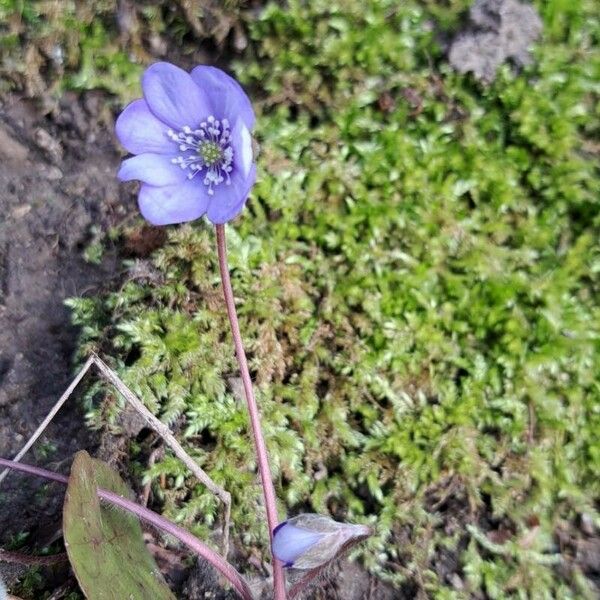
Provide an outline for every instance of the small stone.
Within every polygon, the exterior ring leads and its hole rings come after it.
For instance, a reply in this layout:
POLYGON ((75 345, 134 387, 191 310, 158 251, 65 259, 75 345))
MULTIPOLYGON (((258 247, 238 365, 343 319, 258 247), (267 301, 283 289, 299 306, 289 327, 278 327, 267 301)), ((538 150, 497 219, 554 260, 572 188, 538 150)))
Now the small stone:
POLYGON ((11 216, 16 220, 17 220, 23 217, 28 214, 31 210, 31 205, 27 204, 26 204, 15 207, 11 212, 11 216))
POLYGON ((464 583, 460 576, 456 573, 455 573, 451 575, 449 579, 451 584, 454 589, 459 590, 464 590, 464 583))
POLYGON ((593 519, 590 514, 586 513, 582 513, 580 517, 581 528, 582 532, 589 536, 593 536, 595 533, 595 528, 593 519))
POLYGON ((505 58, 504 52, 498 43, 498 36, 493 33, 479 33, 477 34, 461 34, 452 45, 449 56, 451 65, 457 70, 462 73, 472 72, 477 78, 486 81, 493 81, 497 68, 505 58))
POLYGON ((63 178, 63 172, 56 166, 52 165, 44 166, 43 174, 46 179, 50 181, 57 181, 63 178))
POLYGON ((531 63, 530 48, 532 44, 540 35, 542 28, 541 19, 533 6, 513 0, 476 0, 469 12, 469 22, 465 28, 457 34, 449 49, 449 62, 454 69, 462 73, 472 72, 476 78, 486 82, 492 81, 500 64, 510 60, 517 66, 523 66, 531 63))
POLYGON ((28 152, 27 148, 14 138, 9 131, 0 126, 0 158, 13 162, 24 162, 27 158, 28 152))
POLYGON ((166 40, 157 34, 155 32, 149 36, 149 41, 150 49, 153 54, 157 56, 165 56, 168 50, 168 46, 166 40))
POLYGON ((37 128, 34 133, 34 139, 37 146, 48 154, 51 159, 56 162, 60 162, 63 155, 63 149, 59 141, 43 128, 37 128))

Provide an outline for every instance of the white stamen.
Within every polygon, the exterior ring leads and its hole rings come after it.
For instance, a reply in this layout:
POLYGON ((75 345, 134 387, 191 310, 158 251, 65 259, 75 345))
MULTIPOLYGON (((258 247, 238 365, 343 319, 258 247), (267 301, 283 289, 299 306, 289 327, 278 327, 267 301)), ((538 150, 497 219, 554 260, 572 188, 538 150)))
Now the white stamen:
POLYGON ((224 182, 227 186, 231 184, 230 174, 233 169, 232 165, 234 152, 230 142, 231 136, 229 120, 225 119, 219 120, 210 114, 205 121, 201 122, 199 128, 194 130, 188 125, 183 126, 181 131, 177 132, 172 129, 167 130, 167 136, 178 145, 179 151, 188 153, 171 159, 171 163, 177 164, 183 169, 189 169, 188 179, 192 179, 199 172, 204 171, 203 184, 207 186, 209 195, 214 195, 214 187, 224 182))

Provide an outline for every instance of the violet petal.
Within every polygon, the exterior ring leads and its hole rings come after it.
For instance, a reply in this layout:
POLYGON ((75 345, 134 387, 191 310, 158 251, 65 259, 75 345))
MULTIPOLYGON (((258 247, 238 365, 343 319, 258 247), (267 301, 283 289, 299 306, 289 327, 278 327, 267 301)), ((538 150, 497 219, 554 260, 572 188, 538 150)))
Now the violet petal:
POLYGON ((244 179, 248 176, 253 159, 252 140, 250 132, 240 117, 238 118, 231 133, 232 146, 234 154, 234 163, 236 169, 240 169, 244 179))
POLYGON ((145 99, 152 113, 159 119, 175 129, 180 129, 186 126, 194 127, 210 114, 210 105, 205 94, 194 81, 188 73, 172 64, 164 62, 160 62, 152 65, 146 70, 142 78, 142 86, 145 99))
POLYGON ((249 131, 253 128, 255 120, 254 112, 250 100, 238 82, 221 70, 210 66, 201 65, 194 68, 191 72, 191 77, 207 96, 209 100, 213 115, 219 119, 237 117, 241 118, 249 131))
POLYGON ((178 165, 171 162, 171 157, 167 155, 148 153, 144 153, 125 160, 122 163, 119 171, 117 175, 121 181, 138 180, 154 186, 162 186, 175 184, 184 182, 187 178, 186 172, 178 165))
POLYGON ((168 126, 162 122, 153 115, 144 99, 139 99, 130 103, 123 111, 116 121, 115 130, 117 136, 122 145, 130 152, 134 154, 140 154, 146 152, 151 152, 160 154, 173 153, 174 145, 167 135, 168 126))
POLYGON ((205 186, 196 178, 185 182, 167 186, 156 187, 145 184, 141 186, 138 199, 139 207, 143 217, 154 225, 164 225, 187 222, 197 219, 205 213, 209 198, 205 186))
POLYGON ((232 175, 230 185, 221 185, 216 189, 214 194, 211 198, 207 213, 209 220, 215 224, 222 224, 232 219, 241 211, 256 180, 256 166, 253 164, 247 177, 243 178, 238 168, 232 175))

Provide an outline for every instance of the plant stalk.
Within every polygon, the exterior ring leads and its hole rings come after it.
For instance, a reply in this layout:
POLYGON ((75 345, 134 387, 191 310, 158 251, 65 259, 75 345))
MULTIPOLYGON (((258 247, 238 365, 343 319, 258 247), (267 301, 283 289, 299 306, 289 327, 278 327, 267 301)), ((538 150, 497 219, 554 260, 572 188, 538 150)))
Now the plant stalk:
MULTIPOLYGON (((245 580, 232 565, 186 530, 174 524, 158 514, 119 495, 101 488, 97 488, 97 493, 99 498, 136 515, 141 519, 175 537, 197 554, 206 560, 226 578, 244 600, 253 600, 253 596, 245 580)), ((29 465, 0 458, 0 466, 37 476, 67 485, 69 480, 66 476, 29 465)))
MULTIPOLYGON (((275 494, 266 446, 262 433, 259 410, 254 396, 249 369, 240 331, 228 266, 225 228, 223 224, 216 224, 216 230, 217 244, 220 272, 225 301, 244 389, 253 435, 258 467, 261 479, 270 538, 271 544, 273 539, 273 532, 278 522, 275 494)), ((271 550, 273 567, 274 591, 274 600, 286 600, 285 578, 282 563, 275 557, 271 550)))

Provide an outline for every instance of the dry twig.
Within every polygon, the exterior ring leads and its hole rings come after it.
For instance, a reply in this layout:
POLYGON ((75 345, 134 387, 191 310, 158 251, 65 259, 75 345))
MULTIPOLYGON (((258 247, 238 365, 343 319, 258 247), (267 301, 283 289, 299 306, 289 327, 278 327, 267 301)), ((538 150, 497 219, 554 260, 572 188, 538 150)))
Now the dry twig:
MULTIPOLYGON (((224 505, 223 546, 224 556, 228 555, 229 541, 229 529, 231 510, 231 496, 227 491, 215 483, 182 447, 173 435, 168 427, 154 415, 147 408, 108 365, 93 353, 40 425, 13 459, 13 462, 19 462, 41 435, 60 409, 69 398, 91 366, 95 365, 104 379, 113 386, 123 397, 142 417, 149 427, 155 431, 172 450, 177 457, 185 464, 192 473, 206 488, 220 499, 224 505)), ((0 475, 0 485, 10 470, 5 469, 0 475)))

